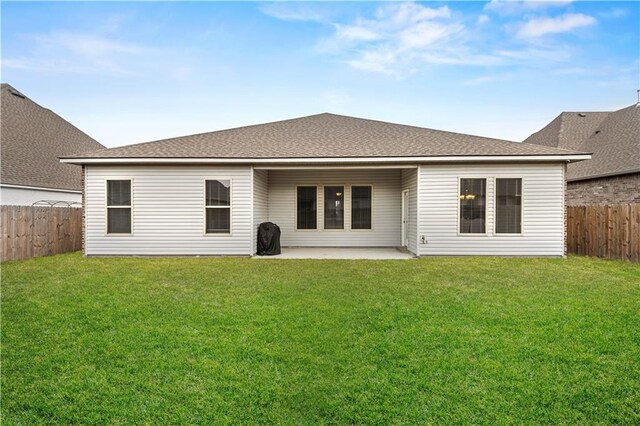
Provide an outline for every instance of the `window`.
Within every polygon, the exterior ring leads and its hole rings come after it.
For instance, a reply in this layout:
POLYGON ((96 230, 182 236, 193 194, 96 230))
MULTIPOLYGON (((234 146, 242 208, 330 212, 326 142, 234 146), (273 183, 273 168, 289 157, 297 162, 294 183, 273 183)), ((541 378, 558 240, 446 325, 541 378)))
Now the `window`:
POLYGON ((131 180, 107 180, 107 234, 131 234, 131 180))
POLYGON ((460 233, 467 234, 484 234, 486 231, 486 219, 485 215, 486 199, 486 179, 468 178, 460 179, 460 192, 459 196, 460 208, 460 233))
POLYGON ((231 180, 207 180, 205 189, 206 233, 215 234, 229 234, 231 227, 231 180))
POLYGON ((372 186, 351 186, 351 229, 371 229, 372 217, 372 186))
POLYGON ((324 188, 324 229, 344 229, 344 186, 328 186, 324 188))
POLYGON ((317 229, 317 188, 314 186, 302 186, 297 188, 297 229, 305 230, 306 229, 317 229))
POLYGON ((522 219, 522 178, 500 178, 496 180, 496 234, 517 234, 521 233, 522 219))

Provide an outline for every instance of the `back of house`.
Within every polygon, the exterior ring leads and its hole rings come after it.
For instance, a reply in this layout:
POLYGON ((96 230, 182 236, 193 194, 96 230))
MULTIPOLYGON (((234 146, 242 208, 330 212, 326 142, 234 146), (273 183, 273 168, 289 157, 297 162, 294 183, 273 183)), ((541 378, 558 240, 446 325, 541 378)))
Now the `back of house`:
POLYGON ((0 147, 0 204, 5 205, 64 205, 81 202, 82 182, 81 167, 60 162, 58 157, 75 153, 105 149, 102 145, 50 110, 39 105, 8 84, 2 84, 0 88, 1 116, 0 147))
POLYGON ((63 158, 62 162, 84 166, 85 255, 255 255, 258 224, 269 221, 280 226, 282 247, 403 247, 418 256, 444 255, 564 256, 566 163, 591 158, 588 154, 575 150, 521 143, 324 113, 306 117, 95 151, 63 158))

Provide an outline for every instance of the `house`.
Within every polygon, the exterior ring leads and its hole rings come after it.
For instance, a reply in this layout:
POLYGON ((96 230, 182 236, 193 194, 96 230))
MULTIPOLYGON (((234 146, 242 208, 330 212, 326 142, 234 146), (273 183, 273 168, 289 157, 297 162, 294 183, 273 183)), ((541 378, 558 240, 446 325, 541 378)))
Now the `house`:
POLYGON ((1 94, 0 169, 0 203, 4 205, 29 205, 41 201, 45 201, 44 205, 58 202, 71 203, 81 203, 82 178, 81 167, 60 163, 58 157, 74 153, 104 149, 102 145, 50 110, 39 105, 8 84, 1 84, 0 89, 1 94))
POLYGON ((256 251, 256 231, 260 222, 273 221, 282 229, 281 243, 285 247, 405 247, 416 255, 463 255, 560 256, 564 255, 565 167, 567 163, 591 158, 576 150, 521 143, 324 113, 306 117, 101 150, 62 158, 64 163, 84 166, 85 255, 253 255, 256 251))
POLYGON ((563 112, 544 128, 527 138, 524 142, 592 153, 592 160, 567 165, 568 194, 567 203, 573 205, 624 203, 640 202, 640 103, 612 112, 563 112))

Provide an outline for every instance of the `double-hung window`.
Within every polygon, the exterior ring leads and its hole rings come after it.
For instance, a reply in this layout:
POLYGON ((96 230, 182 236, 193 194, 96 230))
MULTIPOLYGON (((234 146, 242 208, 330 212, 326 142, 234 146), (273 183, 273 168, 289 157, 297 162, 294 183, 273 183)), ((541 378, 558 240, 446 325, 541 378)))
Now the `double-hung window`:
POLYGON ((520 234, 522 229, 522 178, 496 178, 496 209, 495 230, 496 234, 520 234))
POLYGON ((231 230, 231 180, 206 180, 205 198, 206 234, 229 234, 231 230))
POLYGON ((459 232, 462 234, 482 234, 486 233, 486 179, 482 178, 460 178, 459 205, 459 232))
POLYGON ((107 234, 131 234, 132 211, 131 180, 107 180, 107 234))
POLYGON ((351 229, 363 229, 368 230, 372 229, 372 186, 351 186, 351 229))
POLYGON ((324 229, 344 229, 344 186, 324 186, 324 229))
POLYGON ((317 186, 299 186, 297 189, 297 206, 296 217, 297 229, 302 230, 313 230, 317 229, 317 186))

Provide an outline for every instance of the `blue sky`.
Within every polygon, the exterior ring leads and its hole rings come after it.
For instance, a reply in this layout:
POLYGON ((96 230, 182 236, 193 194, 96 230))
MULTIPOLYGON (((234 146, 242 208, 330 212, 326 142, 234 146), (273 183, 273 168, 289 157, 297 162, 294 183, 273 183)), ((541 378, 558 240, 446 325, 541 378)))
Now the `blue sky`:
POLYGON ((611 110, 634 104, 640 83, 640 4, 636 2, 489 2, 371 3, 367 2, 249 3, 160 2, 64 3, 2 2, 2 81, 13 85, 40 104, 50 108, 107 146, 113 146, 326 112, 357 116, 520 141, 565 110, 611 110))

